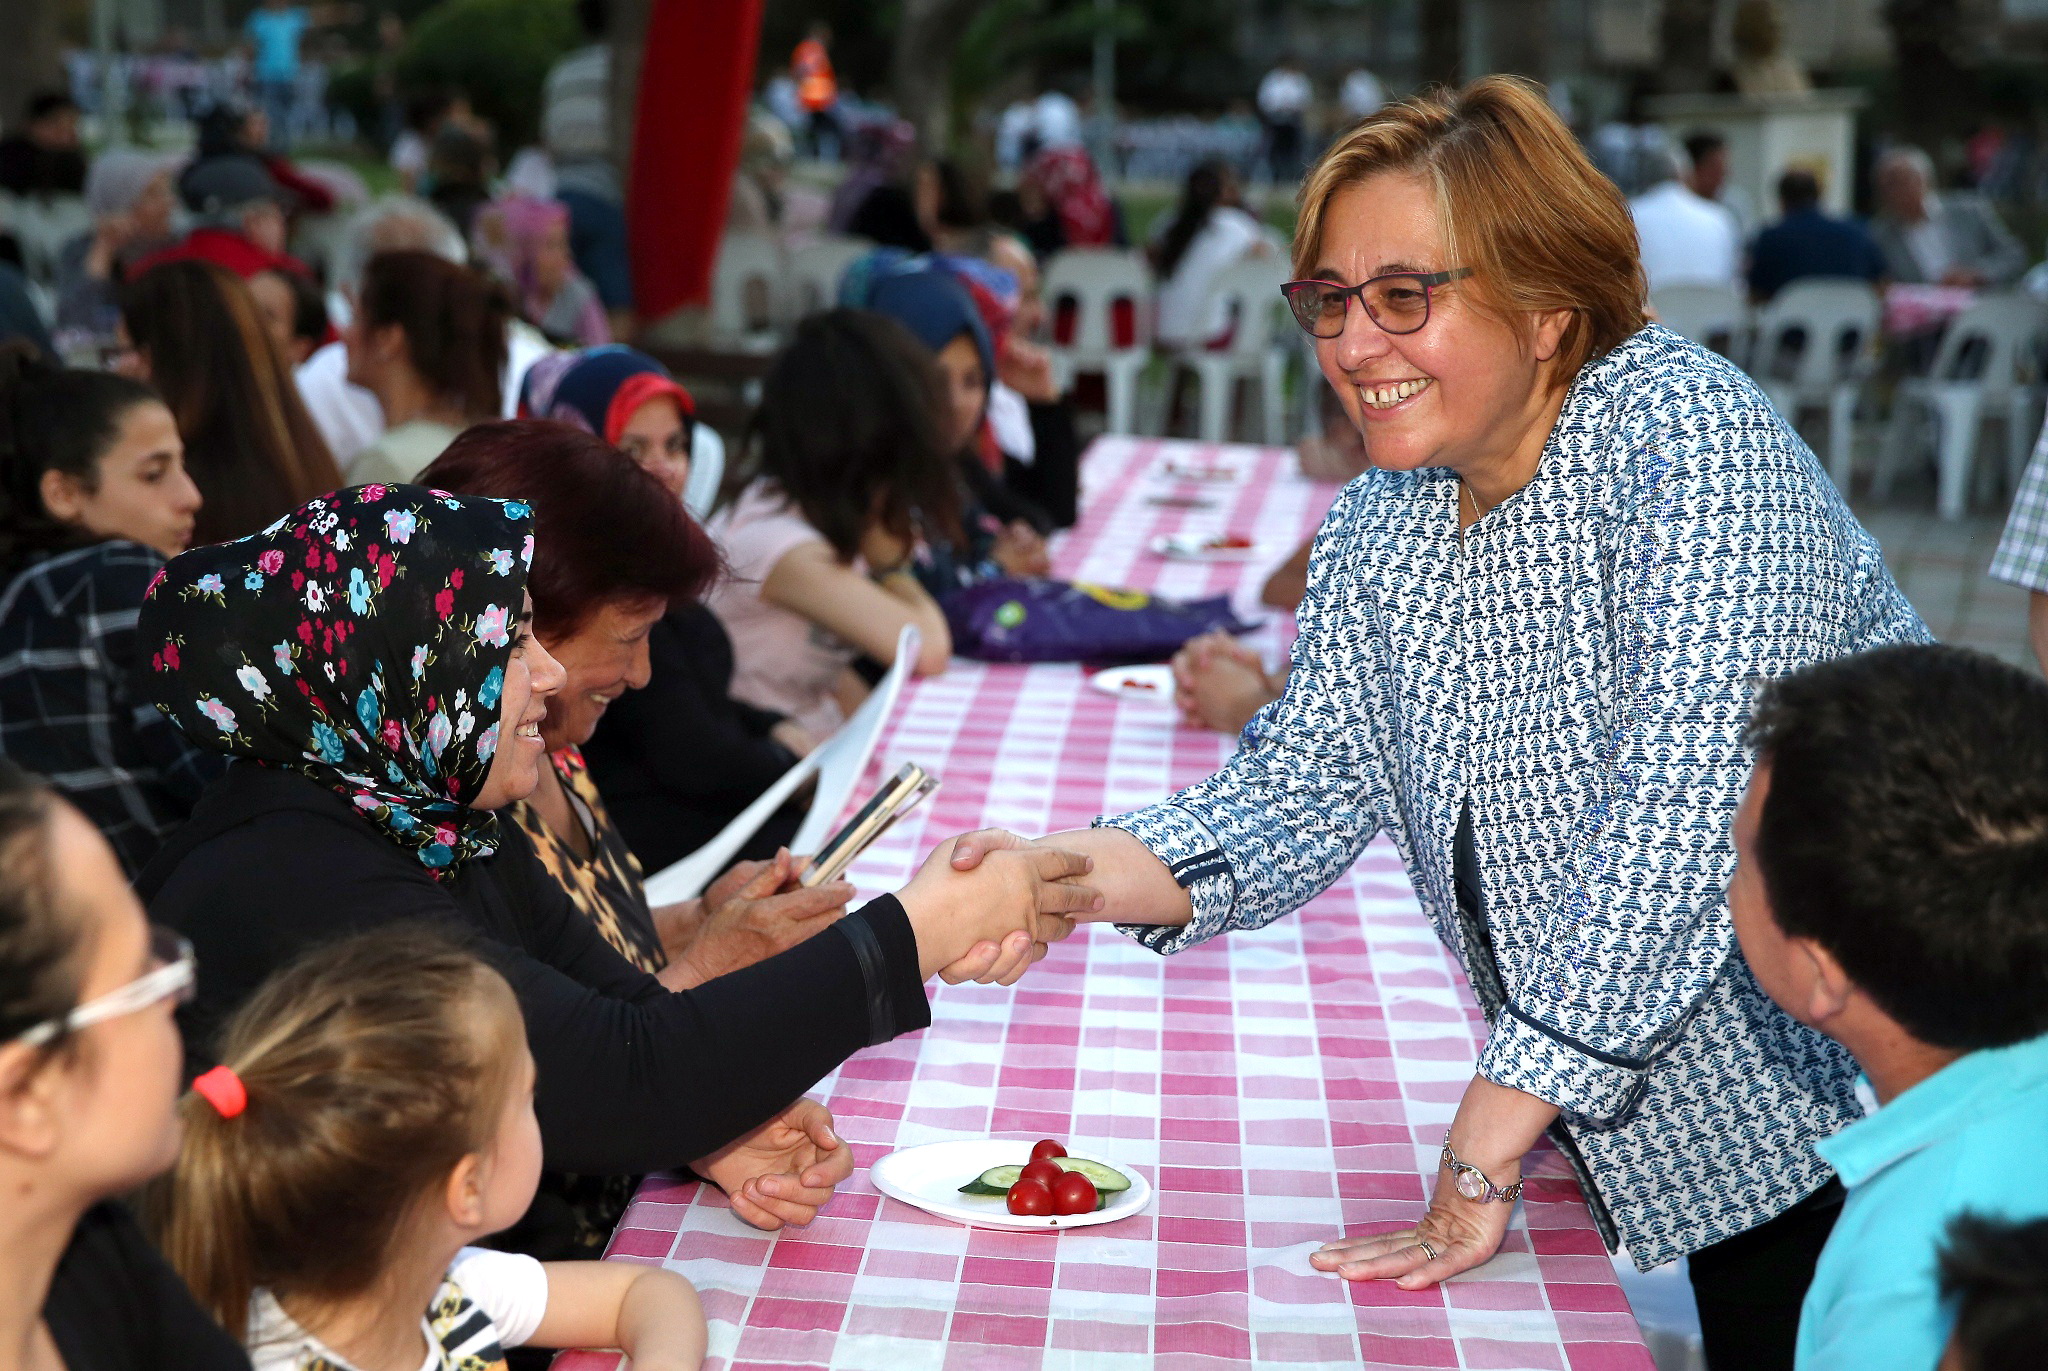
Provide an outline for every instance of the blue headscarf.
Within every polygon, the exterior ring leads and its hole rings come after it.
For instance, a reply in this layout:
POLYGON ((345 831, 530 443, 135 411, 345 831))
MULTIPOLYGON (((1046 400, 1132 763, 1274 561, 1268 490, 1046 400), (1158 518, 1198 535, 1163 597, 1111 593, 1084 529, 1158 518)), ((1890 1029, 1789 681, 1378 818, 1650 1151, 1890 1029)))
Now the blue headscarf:
POLYGON ((969 291, 953 272, 928 256, 912 256, 897 249, 882 249, 852 264, 841 281, 839 304, 883 314, 905 325, 934 354, 965 332, 972 340, 987 378, 995 377, 994 343, 969 291))

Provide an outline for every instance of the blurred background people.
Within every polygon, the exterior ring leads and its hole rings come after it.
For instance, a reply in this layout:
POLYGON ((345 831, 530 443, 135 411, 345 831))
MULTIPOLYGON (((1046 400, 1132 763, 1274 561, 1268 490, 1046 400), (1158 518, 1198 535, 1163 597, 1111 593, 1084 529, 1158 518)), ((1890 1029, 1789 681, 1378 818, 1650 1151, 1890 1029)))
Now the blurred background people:
POLYGON ((127 287, 122 297, 123 368, 155 387, 171 410, 185 446, 185 464, 204 499, 192 530, 194 544, 224 541, 256 532, 311 498, 340 486, 340 475, 245 284, 226 269, 204 261, 173 261, 146 271, 127 287))
POLYGON ((1878 161, 1873 174, 1879 205, 1870 228, 1884 259, 1887 277, 1896 282, 1972 286, 2004 286, 2016 280, 2027 264, 2027 254, 1987 201, 1969 192, 1947 191, 1936 194, 1933 163, 1922 149, 1907 146, 1890 149, 1878 161))
POLYGON ((383 432, 351 460, 349 482, 410 483, 468 425, 500 417, 507 327, 511 309, 502 287, 481 273, 426 251, 400 250, 372 256, 364 269, 355 313, 344 331, 350 382, 375 394, 384 420, 383 432))
POLYGON ((1759 232, 1751 248, 1747 276, 1751 298, 1760 303, 1768 300, 1789 283, 1807 277, 1849 277, 1877 283, 1886 275, 1886 260, 1867 229, 1854 219, 1833 217, 1822 210, 1820 185, 1812 172, 1796 168, 1785 173, 1777 184, 1782 217, 1759 232))

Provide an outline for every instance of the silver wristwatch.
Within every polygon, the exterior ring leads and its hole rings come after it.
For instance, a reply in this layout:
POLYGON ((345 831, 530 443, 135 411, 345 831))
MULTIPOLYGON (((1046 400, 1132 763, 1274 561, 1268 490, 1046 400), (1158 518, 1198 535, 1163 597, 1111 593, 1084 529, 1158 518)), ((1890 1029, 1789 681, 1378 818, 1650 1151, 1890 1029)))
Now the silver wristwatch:
POLYGON ((1481 1203, 1497 1201, 1512 1205, 1519 1199, 1523 1188, 1523 1181, 1519 1180, 1505 1187, 1495 1187, 1480 1169, 1459 1160, 1452 1148, 1447 1130, 1441 1156, 1442 1165, 1451 1171, 1455 1188, 1460 1195, 1468 1200, 1481 1203))

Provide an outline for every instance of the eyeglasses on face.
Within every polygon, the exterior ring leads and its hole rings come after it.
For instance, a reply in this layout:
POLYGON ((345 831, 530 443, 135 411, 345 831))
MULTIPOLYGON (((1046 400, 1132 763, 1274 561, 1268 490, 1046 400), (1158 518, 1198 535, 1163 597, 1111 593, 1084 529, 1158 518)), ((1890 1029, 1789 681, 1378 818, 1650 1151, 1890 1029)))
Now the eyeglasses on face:
POLYGON ((1470 268, 1457 268, 1433 273, 1400 272, 1377 276, 1355 286, 1314 279, 1287 282, 1281 289, 1300 327, 1314 338, 1331 339, 1342 335, 1351 300, 1356 297, 1379 328, 1392 335, 1414 334, 1429 321, 1433 289, 1473 274, 1470 268))
POLYGON ((76 1032, 90 1025, 140 1011, 173 996, 180 1002, 189 999, 195 979, 196 961, 189 941, 166 927, 152 924, 149 929, 151 969, 121 987, 75 1007, 65 1015, 43 1021, 17 1036, 16 1041, 31 1047, 42 1047, 64 1034, 76 1032))

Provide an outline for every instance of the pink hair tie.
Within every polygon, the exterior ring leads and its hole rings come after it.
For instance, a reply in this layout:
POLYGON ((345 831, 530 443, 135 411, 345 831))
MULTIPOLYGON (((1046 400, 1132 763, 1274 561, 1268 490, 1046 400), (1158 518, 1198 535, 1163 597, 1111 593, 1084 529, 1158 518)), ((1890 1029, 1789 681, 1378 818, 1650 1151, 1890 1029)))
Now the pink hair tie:
POLYGON ((223 1119, 233 1119, 246 1110, 248 1099, 245 1085, 229 1066, 218 1065, 197 1077, 192 1083, 193 1091, 208 1101, 223 1119))

